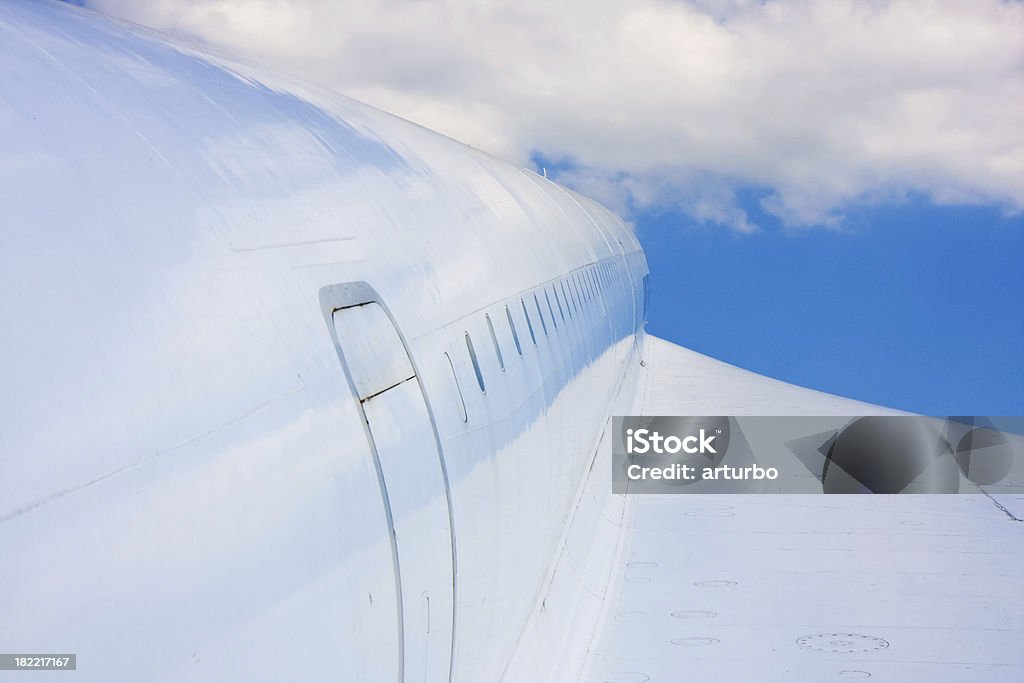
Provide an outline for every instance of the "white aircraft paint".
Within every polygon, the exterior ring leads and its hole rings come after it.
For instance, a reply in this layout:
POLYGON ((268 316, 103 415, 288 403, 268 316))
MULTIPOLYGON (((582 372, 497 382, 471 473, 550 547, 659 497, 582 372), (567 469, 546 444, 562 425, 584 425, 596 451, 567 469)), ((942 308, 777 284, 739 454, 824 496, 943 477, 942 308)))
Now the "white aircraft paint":
POLYGON ((197 54, 148 31, 54 3, 4 3, 0 15, 0 225, 3 456, 0 462, 0 644, 10 653, 62 649, 79 653, 79 680, 397 680, 489 680, 500 677, 546 587, 557 550, 620 386, 636 367, 642 339, 644 258, 630 229, 599 206, 534 174, 331 92, 197 54), (480 391, 467 348, 471 338, 486 391, 480 391))
MULTIPOLYGON (((613 611, 628 551, 644 542, 643 511, 610 492, 606 437, 609 416, 668 406, 693 412, 872 412, 877 410, 721 367, 645 335, 647 266, 637 241, 623 222, 593 202, 531 173, 337 94, 185 47, 168 37, 59 4, 4 2, 0 9, 0 410, 0 651, 78 653, 78 672, 34 672, 32 680, 127 681, 557 681, 604 675, 621 653, 613 611)), ((719 549, 722 565, 750 558, 719 549)), ((1019 553, 1019 531, 1003 547, 1019 553)))
MULTIPOLYGON (((832 496, 778 495, 630 495, 610 582, 604 591, 582 681, 636 683, 647 681, 813 681, 876 680, 909 682, 1018 680, 1024 675, 1024 654, 1019 646, 1024 632, 1024 526, 1024 497, 1019 464, 1007 485, 984 487, 985 495, 832 496)), ((897 414, 888 410, 796 387, 739 369, 658 339, 648 338, 640 414, 827 415, 897 414)))

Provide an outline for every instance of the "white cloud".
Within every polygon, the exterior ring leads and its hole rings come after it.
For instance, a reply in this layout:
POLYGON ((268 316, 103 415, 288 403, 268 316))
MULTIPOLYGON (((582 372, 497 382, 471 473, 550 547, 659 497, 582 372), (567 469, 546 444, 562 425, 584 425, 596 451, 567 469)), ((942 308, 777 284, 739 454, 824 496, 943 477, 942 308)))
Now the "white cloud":
POLYGON ((936 202, 992 202, 1013 213, 1024 209, 1024 4, 997 0, 758 2, 747 0, 561 0, 520 0, 487 2, 415 0, 210 0, 206 2, 91 0, 90 7, 158 28, 194 35, 246 57, 323 84, 525 165, 531 151, 573 160, 579 168, 561 178, 610 204, 681 208, 700 219, 745 231, 757 229, 735 200, 735 188, 756 187, 769 193, 763 206, 790 226, 837 225, 847 204, 922 192, 936 202))

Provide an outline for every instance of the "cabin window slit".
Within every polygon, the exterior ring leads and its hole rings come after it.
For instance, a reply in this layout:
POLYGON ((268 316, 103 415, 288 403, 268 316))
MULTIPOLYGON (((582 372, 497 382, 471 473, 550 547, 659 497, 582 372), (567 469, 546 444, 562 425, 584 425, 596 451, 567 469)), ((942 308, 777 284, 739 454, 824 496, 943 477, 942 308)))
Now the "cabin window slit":
POLYGON ((524 299, 521 298, 521 304, 524 315, 532 342, 536 346, 537 342, 533 326, 524 299))
POLYGON ((508 306, 506 304, 505 310, 509 326, 517 353, 521 356, 523 355, 521 345, 512 315, 508 306))
POLYGON ((534 299, 538 316, 540 320, 545 337, 549 334, 543 314, 541 308, 539 304, 539 300, 536 294, 534 294, 534 299))
POLYGON ((491 319, 488 314, 485 314, 485 318, 489 332, 492 341, 499 366, 502 371, 505 371, 505 366, 503 357, 494 327, 491 319))
POLYGON ((549 311, 554 328, 556 331, 558 327, 556 318, 554 314, 554 309, 551 302, 549 294, 547 289, 545 289, 544 293, 549 311))
POLYGON ((465 334, 465 340, 467 349, 476 378, 481 392, 485 392, 485 385, 483 376, 471 338, 467 331, 465 334))

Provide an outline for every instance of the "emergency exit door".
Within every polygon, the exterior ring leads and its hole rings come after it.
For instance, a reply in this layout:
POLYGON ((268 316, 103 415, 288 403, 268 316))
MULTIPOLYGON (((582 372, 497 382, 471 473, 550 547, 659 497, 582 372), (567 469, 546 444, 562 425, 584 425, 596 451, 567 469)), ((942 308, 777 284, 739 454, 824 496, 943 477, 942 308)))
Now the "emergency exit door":
POLYGON ((447 489, 440 452, 428 405, 405 345, 385 309, 378 303, 370 302, 332 310, 332 320, 342 358, 360 402, 379 473, 384 504, 389 516, 395 572, 398 579, 400 670, 403 683, 449 681, 453 632, 454 581, 452 540, 447 489))

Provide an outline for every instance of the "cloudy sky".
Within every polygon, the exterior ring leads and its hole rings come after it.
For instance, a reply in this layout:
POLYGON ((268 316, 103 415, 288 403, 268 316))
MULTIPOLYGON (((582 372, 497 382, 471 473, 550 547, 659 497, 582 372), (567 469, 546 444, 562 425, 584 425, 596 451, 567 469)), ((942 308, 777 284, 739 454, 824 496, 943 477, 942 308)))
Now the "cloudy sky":
POLYGON ((544 166, 556 177, 633 219, 652 257, 653 282, 662 284, 651 315, 652 331, 747 367, 819 388, 921 411, 1024 413, 1024 218, 1024 3, 994 0, 760 2, 749 0, 495 0, 208 0, 85 0, 94 9, 173 33, 185 34, 268 66, 323 84, 522 165, 544 166), (684 320, 696 311, 717 321, 697 328, 684 320), (684 315, 677 305, 686 297, 700 301, 684 315))

